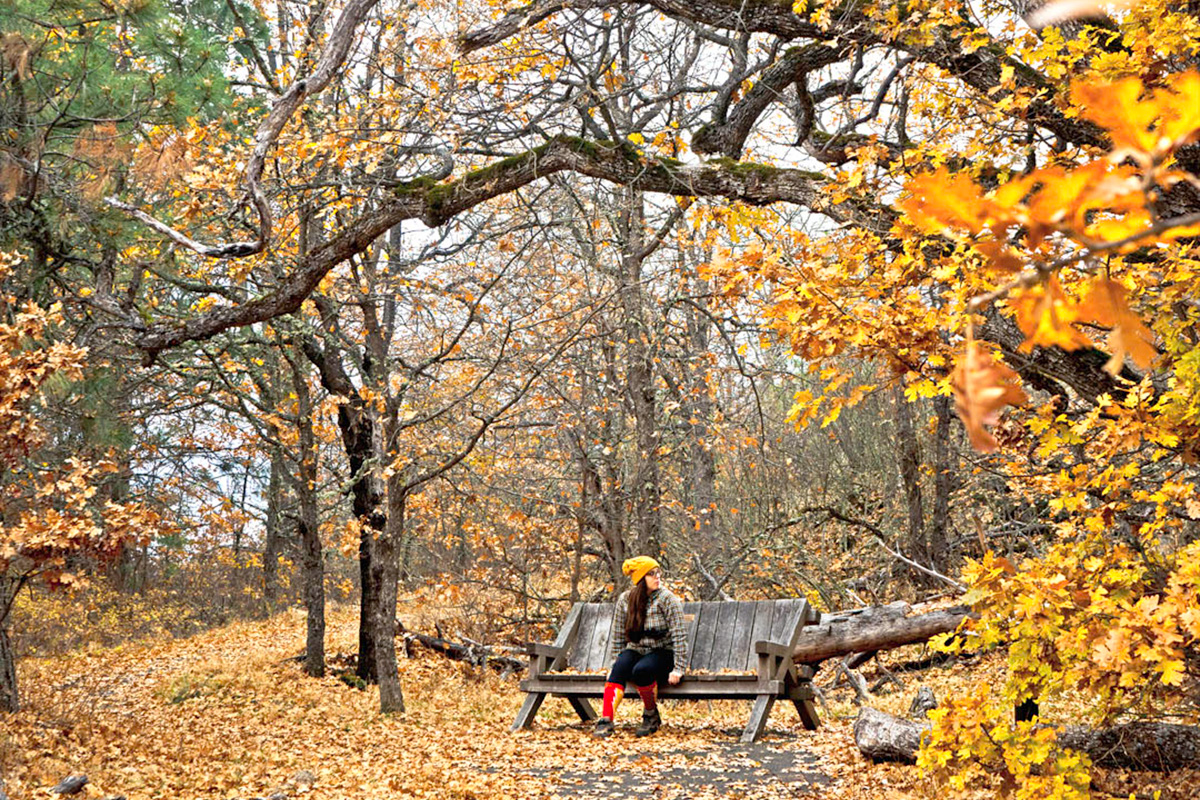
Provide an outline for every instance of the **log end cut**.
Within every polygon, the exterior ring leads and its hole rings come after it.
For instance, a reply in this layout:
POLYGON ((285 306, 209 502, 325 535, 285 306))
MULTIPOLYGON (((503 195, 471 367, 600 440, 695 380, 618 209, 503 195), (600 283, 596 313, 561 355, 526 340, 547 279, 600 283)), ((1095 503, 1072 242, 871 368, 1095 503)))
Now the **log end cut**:
POLYGON ((905 763, 915 763, 922 734, 930 728, 929 722, 919 723, 899 718, 865 705, 860 712, 853 729, 856 744, 864 756, 877 762, 894 761, 905 763))

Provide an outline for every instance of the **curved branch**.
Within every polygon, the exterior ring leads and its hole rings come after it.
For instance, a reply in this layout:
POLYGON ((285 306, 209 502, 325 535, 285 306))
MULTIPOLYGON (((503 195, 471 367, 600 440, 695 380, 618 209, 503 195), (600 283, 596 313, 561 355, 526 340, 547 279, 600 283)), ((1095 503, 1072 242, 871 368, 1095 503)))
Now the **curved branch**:
POLYGON ((788 85, 802 81, 807 73, 838 61, 843 57, 845 49, 813 44, 807 46, 790 48, 781 59, 764 71, 756 83, 736 105, 723 124, 710 124, 699 129, 693 136, 692 145, 697 152, 707 154, 720 154, 737 159, 753 126, 771 103, 781 99, 788 85))
POLYGON ((825 30, 791 10, 791 4, 774 0, 564 0, 537 0, 532 4, 509 14, 493 25, 461 36, 460 45, 468 51, 500 41, 518 31, 523 17, 539 21, 564 8, 598 8, 630 3, 651 6, 673 18, 739 32, 767 33, 785 40, 842 41, 863 46, 884 44, 912 55, 915 59, 938 66, 981 94, 999 100, 1013 93, 1003 87, 1004 67, 1011 68, 1016 89, 1038 89, 1040 93, 1028 106, 1028 119, 1071 143, 1104 147, 1107 139, 1101 129, 1086 120, 1065 117, 1054 104, 1055 85, 1028 66, 1008 56, 1002 44, 994 42, 978 48, 967 48, 960 33, 947 25, 931 31, 932 40, 907 41, 902 37, 887 42, 877 33, 859 5, 850 2, 841 8, 835 22, 825 30))
POLYGON ((335 22, 323 51, 311 74, 292 83, 274 103, 269 114, 260 124, 256 133, 254 146, 245 170, 245 185, 259 217, 258 233, 255 240, 205 246, 133 206, 111 197, 105 199, 110 206, 126 212, 176 243, 205 257, 223 259, 238 258, 256 254, 264 250, 272 237, 273 217, 270 206, 260 184, 267 153, 274 144, 287 122, 306 99, 323 91, 343 64, 354 41, 355 30, 379 0, 351 0, 335 22))

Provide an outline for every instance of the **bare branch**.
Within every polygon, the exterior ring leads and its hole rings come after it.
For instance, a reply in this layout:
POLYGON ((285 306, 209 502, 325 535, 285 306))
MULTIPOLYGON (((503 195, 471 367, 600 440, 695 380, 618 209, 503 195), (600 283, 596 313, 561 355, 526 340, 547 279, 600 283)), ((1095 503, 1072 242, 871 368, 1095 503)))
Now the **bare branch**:
POLYGON ((320 93, 340 69, 354 42, 356 29, 379 0, 351 0, 335 22, 323 51, 311 75, 297 80, 275 101, 269 114, 260 124, 255 137, 255 144, 245 171, 245 185, 259 217, 258 233, 255 240, 211 245, 204 245, 177 231, 131 205, 110 197, 105 200, 111 206, 124 211, 183 247, 209 258, 227 259, 244 257, 262 252, 270 241, 273 227, 272 211, 260 184, 267 154, 288 121, 305 100, 320 93))

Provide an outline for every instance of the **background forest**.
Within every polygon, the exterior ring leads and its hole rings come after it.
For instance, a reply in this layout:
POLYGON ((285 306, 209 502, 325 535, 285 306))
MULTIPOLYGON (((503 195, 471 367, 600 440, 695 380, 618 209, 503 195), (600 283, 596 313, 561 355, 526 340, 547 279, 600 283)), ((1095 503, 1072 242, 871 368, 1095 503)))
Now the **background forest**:
POLYGON ((327 609, 356 608, 353 673, 378 688, 383 713, 406 709, 394 637, 398 602, 452 638, 503 645, 546 637, 573 601, 611 597, 629 555, 657 555, 678 592, 692 599, 805 597, 824 610, 963 596, 976 614, 944 649, 1000 654, 1000 676, 965 678, 939 710, 919 765, 931 784, 1027 797, 1090 797, 1090 762, 1010 710, 1031 699, 1048 714, 1067 697, 1075 720, 1100 725, 1143 719, 1195 724, 1200 685, 1200 496, 1196 487, 1199 413, 1200 13, 1194 3, 891 2, 644 0, 249 2, 234 0, 10 0, 0 14, 0 708, 21 720, 25 663, 141 639, 188 635, 233 622, 304 610, 304 673, 322 677, 344 655, 326 642, 327 609))

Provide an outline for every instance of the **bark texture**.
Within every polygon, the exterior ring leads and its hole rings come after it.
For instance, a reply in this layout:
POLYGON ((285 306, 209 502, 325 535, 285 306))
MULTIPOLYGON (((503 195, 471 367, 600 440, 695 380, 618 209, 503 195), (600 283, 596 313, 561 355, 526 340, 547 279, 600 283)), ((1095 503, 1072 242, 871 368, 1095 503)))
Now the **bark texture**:
POLYGON ((970 613, 964 605, 907 617, 907 605, 894 604, 889 606, 873 607, 823 616, 820 624, 804 628, 794 652, 794 659, 797 663, 816 664, 828 659, 854 653, 884 650, 927 640, 936 635, 953 631, 970 613))
POLYGON ((875 761, 896 761, 914 764, 920 745, 921 735, 930 729, 930 722, 916 722, 896 717, 868 706, 863 706, 855 723, 853 729, 856 744, 863 755, 875 761))
POLYGON ((345 399, 338 407, 338 422, 353 481, 351 488, 353 513, 362 524, 359 546, 360 602, 359 646, 357 676, 369 682, 377 682, 375 646, 380 633, 372 627, 377 618, 379 586, 375 583, 380 574, 373 567, 377 539, 386 533, 386 515, 383 488, 376 474, 377 416, 355 388, 335 346, 328 343, 323 349, 314 339, 303 340, 303 352, 319 371, 322 384, 328 391, 345 399))
MULTIPOLYGON (((911 407, 904 395, 903 386, 897 385, 893 393, 896 430, 896 448, 898 469, 905 495, 908 523, 907 547, 910 557, 923 564, 929 564, 929 559, 924 532, 924 508, 921 481, 921 467, 922 459, 911 407)), ((914 569, 913 576, 918 585, 927 585, 928 578, 914 569)))
POLYGON ((294 488, 299 506, 298 528, 301 551, 303 593, 306 610, 306 640, 304 670, 309 676, 320 677, 325 673, 324 639, 325 629, 324 561, 319 528, 319 510, 317 494, 318 466, 318 453, 313 422, 313 406, 305 371, 300 368, 302 356, 298 353, 295 358, 288 358, 293 372, 293 382, 297 396, 298 447, 300 459, 294 488))
POLYGON ((1147 722, 1137 722, 1100 729, 1091 729, 1081 726, 1069 726, 1059 734, 1058 741, 1066 747, 1085 752, 1097 766, 1164 772, 1200 768, 1200 728, 1175 724, 1147 722))
POLYGON ((265 540, 262 560, 263 578, 263 600, 265 613, 269 615, 276 610, 278 603, 278 575, 279 559, 282 547, 282 517, 280 510, 283 492, 283 466, 281 453, 276 448, 272 454, 267 496, 265 527, 265 540))
POLYGON ((17 682, 15 670, 15 656, 10 641, 6 624, 0 623, 0 710, 14 713, 18 711, 20 706, 17 682))
POLYGON ((645 254, 644 229, 644 199, 641 193, 629 191, 618 194, 626 211, 621 217, 620 232, 622 238, 620 302, 622 308, 628 349, 626 374, 627 390, 634 417, 638 455, 629 492, 632 503, 632 520, 635 526, 634 539, 638 554, 658 557, 661 553, 661 483, 659 459, 660 436, 654 349, 654 332, 649 322, 650 317, 642 272, 645 254))
POLYGON ((937 423, 934 439, 934 506, 929 529, 928 548, 929 558, 934 569, 944 573, 948 572, 949 556, 948 549, 950 517, 949 505, 953 484, 953 469, 949 437, 954 411, 948 396, 938 396, 934 401, 937 423))

